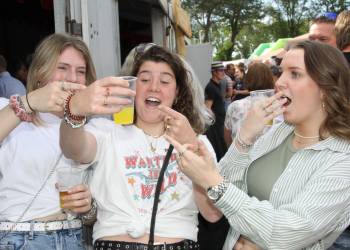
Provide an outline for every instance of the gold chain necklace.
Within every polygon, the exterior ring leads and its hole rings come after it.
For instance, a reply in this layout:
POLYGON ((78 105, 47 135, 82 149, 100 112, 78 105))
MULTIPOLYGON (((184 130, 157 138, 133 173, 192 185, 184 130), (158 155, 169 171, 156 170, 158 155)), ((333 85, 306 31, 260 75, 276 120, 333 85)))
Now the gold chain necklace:
POLYGON ((165 133, 159 134, 161 135, 156 136, 149 134, 142 130, 145 135, 147 141, 149 145, 150 149, 153 154, 157 151, 157 149, 158 139, 165 133), (154 141, 151 141, 152 140, 154 141))

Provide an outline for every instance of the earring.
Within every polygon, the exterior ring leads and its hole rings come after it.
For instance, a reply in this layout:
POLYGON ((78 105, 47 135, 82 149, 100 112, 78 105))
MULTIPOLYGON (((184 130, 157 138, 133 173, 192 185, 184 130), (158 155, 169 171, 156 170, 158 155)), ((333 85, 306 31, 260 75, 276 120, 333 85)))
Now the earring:
POLYGON ((322 108, 325 109, 325 104, 326 103, 322 102, 322 108))

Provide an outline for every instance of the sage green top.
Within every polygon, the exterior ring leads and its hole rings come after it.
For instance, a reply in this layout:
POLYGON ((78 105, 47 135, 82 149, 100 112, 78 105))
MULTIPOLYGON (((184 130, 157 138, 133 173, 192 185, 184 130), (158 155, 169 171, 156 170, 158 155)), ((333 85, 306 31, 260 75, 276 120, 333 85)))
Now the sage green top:
POLYGON ((252 162, 248 169, 247 180, 248 194, 253 197, 253 196, 260 200, 269 200, 270 194, 272 190, 273 186, 282 173, 286 167, 289 161, 294 154, 297 150, 293 147, 292 142, 293 134, 290 134, 282 143, 281 145, 269 153, 259 158, 252 162))

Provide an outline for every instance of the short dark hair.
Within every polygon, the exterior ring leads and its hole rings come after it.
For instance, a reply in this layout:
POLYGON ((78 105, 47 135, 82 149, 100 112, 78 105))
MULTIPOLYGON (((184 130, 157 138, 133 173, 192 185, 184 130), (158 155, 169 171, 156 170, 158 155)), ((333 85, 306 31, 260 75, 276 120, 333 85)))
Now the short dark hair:
POLYGON ((7 69, 7 62, 4 56, 0 54, 0 69, 5 70, 7 69))

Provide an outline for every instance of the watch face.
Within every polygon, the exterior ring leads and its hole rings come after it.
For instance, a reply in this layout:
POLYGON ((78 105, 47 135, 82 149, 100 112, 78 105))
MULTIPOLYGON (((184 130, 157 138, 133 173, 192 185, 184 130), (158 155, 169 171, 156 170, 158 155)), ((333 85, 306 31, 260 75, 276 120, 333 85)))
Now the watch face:
POLYGON ((213 189, 211 187, 207 192, 207 194, 210 200, 215 201, 218 199, 219 195, 219 193, 213 189))

